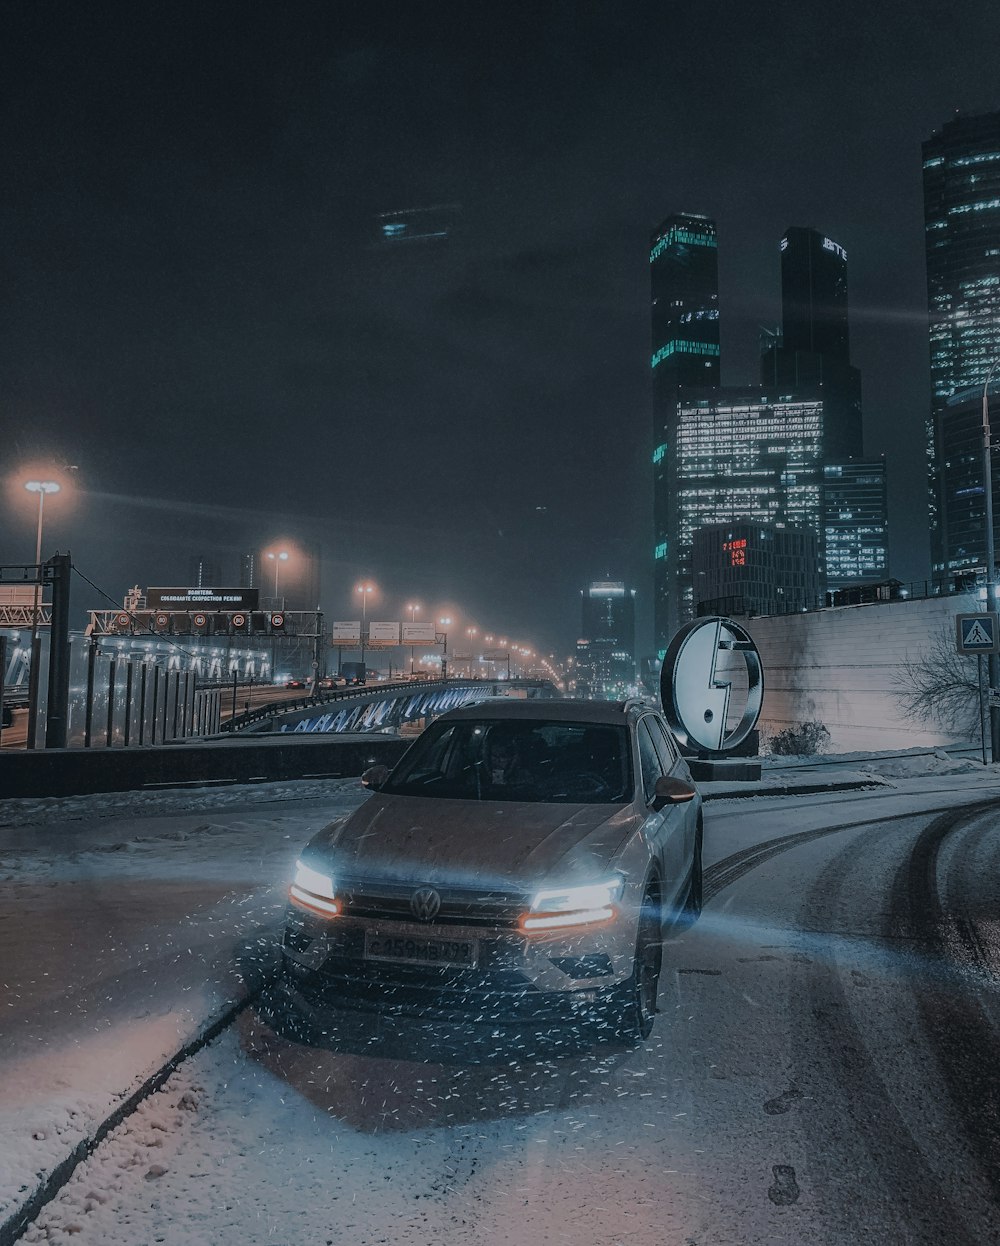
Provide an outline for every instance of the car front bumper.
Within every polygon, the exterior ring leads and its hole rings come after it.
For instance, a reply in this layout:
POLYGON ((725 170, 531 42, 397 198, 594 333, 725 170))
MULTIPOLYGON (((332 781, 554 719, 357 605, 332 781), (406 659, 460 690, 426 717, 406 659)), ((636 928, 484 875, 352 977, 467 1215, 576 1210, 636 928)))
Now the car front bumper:
POLYGON ((474 941, 478 950, 475 967, 441 966, 366 959, 364 934, 376 925, 379 931, 407 938, 427 937, 432 928, 414 923, 315 918, 289 906, 283 945, 282 989, 292 1008, 313 1020, 327 1016, 332 1010, 350 1009, 489 1022, 541 1018, 573 1020, 602 1002, 632 972, 636 930, 626 915, 598 927, 526 935, 515 928, 449 926, 433 931, 448 939, 474 941))

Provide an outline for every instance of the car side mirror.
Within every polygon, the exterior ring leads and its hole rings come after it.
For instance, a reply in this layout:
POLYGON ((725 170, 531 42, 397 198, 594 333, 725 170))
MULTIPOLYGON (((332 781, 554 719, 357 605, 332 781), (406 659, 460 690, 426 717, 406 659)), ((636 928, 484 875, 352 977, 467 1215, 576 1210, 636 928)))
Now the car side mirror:
POLYGON ((363 786, 372 790, 379 790, 385 783, 390 773, 389 768, 383 764, 377 764, 370 767, 361 774, 361 781, 363 786))
POLYGON ((684 803, 691 801, 697 793, 696 789, 692 784, 672 776, 663 775, 659 777, 656 782, 652 807, 656 812, 668 805, 684 803))

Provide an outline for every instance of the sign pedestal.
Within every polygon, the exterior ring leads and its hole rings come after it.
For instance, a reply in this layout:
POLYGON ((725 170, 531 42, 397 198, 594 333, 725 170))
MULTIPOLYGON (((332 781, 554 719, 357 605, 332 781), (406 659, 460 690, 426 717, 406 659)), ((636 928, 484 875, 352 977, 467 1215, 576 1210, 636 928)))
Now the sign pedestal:
POLYGON ((692 778, 697 782, 753 782, 761 780, 761 764, 759 759, 747 758, 694 758, 688 759, 688 765, 692 778))

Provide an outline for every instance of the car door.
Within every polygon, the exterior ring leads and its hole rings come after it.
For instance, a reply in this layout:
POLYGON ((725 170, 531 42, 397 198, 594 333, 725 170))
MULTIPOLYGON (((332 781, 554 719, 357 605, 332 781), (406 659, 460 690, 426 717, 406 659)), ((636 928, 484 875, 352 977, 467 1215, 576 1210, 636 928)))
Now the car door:
POLYGON ((686 878, 685 817, 686 805, 668 804, 656 812, 651 807, 655 794, 656 779, 670 772, 672 761, 653 715, 644 715, 637 724, 641 777, 647 812, 646 829, 661 861, 663 870, 665 909, 673 908, 686 878))

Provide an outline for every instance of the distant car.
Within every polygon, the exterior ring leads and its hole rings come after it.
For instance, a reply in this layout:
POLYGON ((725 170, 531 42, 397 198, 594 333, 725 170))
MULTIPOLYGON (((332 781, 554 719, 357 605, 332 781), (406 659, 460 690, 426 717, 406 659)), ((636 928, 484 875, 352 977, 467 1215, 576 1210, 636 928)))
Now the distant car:
POLYGON ((295 678, 288 678, 286 681, 284 686, 289 689, 303 689, 307 686, 303 679, 295 678))
POLYGON ((493 1023, 531 1016, 596 1022, 599 1033, 631 1044, 647 1039, 654 1023, 664 935, 695 920, 702 909, 702 801, 662 715, 640 702, 505 700, 463 707, 444 714, 416 739, 393 770, 373 765, 361 779, 375 794, 353 813, 321 830, 303 850, 290 888, 277 1004, 295 1033, 323 1032, 339 1008, 400 1011, 435 1017, 467 1017, 493 1023))
POLYGON ((331 689, 346 685, 346 680, 333 675, 328 675, 321 678, 318 682, 318 687, 322 689, 331 689))

